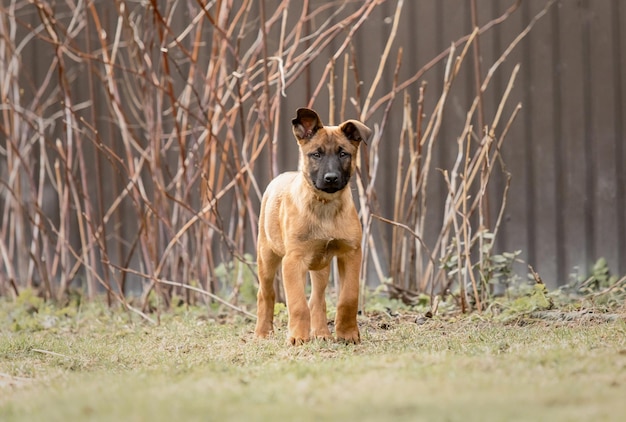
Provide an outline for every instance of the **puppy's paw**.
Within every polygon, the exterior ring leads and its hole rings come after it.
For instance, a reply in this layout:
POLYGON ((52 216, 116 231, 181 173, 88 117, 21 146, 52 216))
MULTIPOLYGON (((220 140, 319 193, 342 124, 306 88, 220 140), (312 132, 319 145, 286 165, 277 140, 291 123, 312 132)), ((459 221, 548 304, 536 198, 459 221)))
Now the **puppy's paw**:
POLYGON ((260 339, 265 339, 273 333, 271 330, 255 330, 254 337, 260 339))
POLYGON ((327 327, 324 327, 324 328, 316 330, 312 330, 312 337, 319 340, 329 341, 333 340, 333 337, 330 331, 327 327))
POLYGON ((291 336, 291 334, 288 338, 288 343, 294 346, 299 346, 304 344, 305 343, 310 341, 310 337, 306 336, 291 336))
POLYGON ((360 339, 360 334, 357 326, 355 328, 348 330, 341 331, 337 329, 337 340, 344 343, 351 344, 359 344, 361 340, 360 339))
POLYGON ((255 326, 254 337, 262 339, 266 338, 272 334, 273 334, 273 325, 271 321, 267 321, 263 322, 262 321, 258 321, 256 327, 255 326))

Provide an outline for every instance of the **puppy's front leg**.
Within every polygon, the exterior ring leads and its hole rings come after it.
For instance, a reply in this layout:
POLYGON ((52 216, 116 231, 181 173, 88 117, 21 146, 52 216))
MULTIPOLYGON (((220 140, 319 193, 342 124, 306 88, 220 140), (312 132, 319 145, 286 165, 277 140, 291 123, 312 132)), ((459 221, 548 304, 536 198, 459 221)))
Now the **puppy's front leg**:
POLYGON ((341 282, 339 299, 335 324, 336 332, 338 340, 356 344, 360 343, 360 335, 357 323, 357 319, 359 292, 359 277, 361 261, 361 251, 360 247, 336 259, 337 260, 340 280, 341 282))
POLYGON ((296 254, 288 254, 283 258, 282 269, 283 280, 287 302, 288 316, 288 325, 289 331, 288 340, 291 344, 296 345, 301 344, 310 340, 310 312, 307 304, 305 292, 305 287, 307 267, 306 267, 302 257, 296 254))

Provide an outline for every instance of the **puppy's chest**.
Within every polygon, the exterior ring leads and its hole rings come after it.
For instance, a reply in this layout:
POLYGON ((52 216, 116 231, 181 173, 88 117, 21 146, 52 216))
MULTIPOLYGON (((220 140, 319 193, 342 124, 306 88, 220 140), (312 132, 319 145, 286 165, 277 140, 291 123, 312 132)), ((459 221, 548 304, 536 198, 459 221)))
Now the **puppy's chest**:
POLYGON ((315 243, 315 249, 322 249, 331 252, 339 252, 344 248, 353 249, 356 243, 360 243, 360 233, 354 229, 355 225, 344 215, 333 218, 317 218, 310 216, 299 235, 300 240, 315 243))
POLYGON ((299 242, 306 243, 312 251, 326 252, 331 253, 338 253, 347 249, 354 249, 360 241, 358 234, 346 229, 347 228, 335 225, 326 227, 318 225, 313 226, 309 225, 306 229, 301 232, 297 237, 299 242))

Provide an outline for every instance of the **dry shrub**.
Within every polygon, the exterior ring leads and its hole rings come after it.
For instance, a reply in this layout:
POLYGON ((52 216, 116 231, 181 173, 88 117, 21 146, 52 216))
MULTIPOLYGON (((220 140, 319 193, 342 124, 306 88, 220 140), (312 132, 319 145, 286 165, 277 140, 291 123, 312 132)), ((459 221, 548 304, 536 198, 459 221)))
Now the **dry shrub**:
MULTIPOLYGON (((396 288, 420 291, 443 289, 451 282, 438 263, 455 255, 460 268, 474 268, 475 247, 484 248, 484 232, 496 234, 500 219, 487 228, 483 215, 485 193, 509 125, 517 111, 502 125, 501 107, 486 128, 473 129, 476 111, 481 109, 481 96, 501 61, 494 63, 484 81, 477 80, 477 95, 458 140, 458 156, 454 167, 443 172, 449 192, 439 238, 429 247, 419 237, 424 230, 433 146, 437 141, 449 89, 473 50, 481 33, 506 20, 520 4, 516 1, 503 15, 453 43, 451 47, 406 79, 399 79, 403 51, 392 54, 404 1, 395 2, 389 33, 372 80, 359 85, 359 60, 352 46, 370 16, 384 1, 333 2, 259 1, 169 1, 62 2, 9 0, 0 6, 0 196, 0 294, 17 294, 21 288, 38 288, 46 298, 64 299, 72 288, 81 288, 91 300, 100 292, 143 315, 153 299, 169 304, 174 294, 188 302, 209 298, 234 307, 241 288, 251 281, 258 203, 265 183, 279 171, 280 152, 275 141, 291 117, 282 115, 286 95, 298 84, 306 87, 308 106, 328 96, 330 118, 358 117, 377 129, 364 156, 356 186, 364 232, 364 274, 375 273, 381 280, 390 275, 396 288), (403 98, 403 127, 396 146, 401 150, 397 165, 392 239, 380 243, 373 231, 373 218, 382 209, 376 198, 379 142, 389 124, 390 111, 397 98, 403 98), (418 99, 415 119, 408 90, 442 59, 447 61, 444 88, 433 111, 424 109, 424 96, 418 99), (240 261, 225 287, 215 275, 219 264, 240 261), (392 80, 392 88, 382 93, 381 80, 392 80), (140 294, 141 300, 127 300, 140 294)), ((457 271, 460 286, 471 286, 480 308, 479 281, 472 278, 473 271, 457 271)), ((502 60, 536 22, 537 16, 503 54, 502 60)))

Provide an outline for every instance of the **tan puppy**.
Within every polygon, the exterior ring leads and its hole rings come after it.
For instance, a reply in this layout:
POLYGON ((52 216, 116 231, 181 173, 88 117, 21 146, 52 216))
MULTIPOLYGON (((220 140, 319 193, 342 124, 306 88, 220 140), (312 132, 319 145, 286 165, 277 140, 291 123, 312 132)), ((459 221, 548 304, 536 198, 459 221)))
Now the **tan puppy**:
POLYGON ((260 286, 257 299, 258 315, 255 331, 256 337, 266 337, 272 330, 275 298, 274 279, 276 271, 282 261, 282 273, 288 308, 288 339, 291 344, 301 344, 312 337, 326 339, 333 338, 327 326, 325 291, 329 278, 331 258, 336 255, 341 286, 335 324, 336 335, 339 340, 355 344, 361 342, 357 321, 362 230, 349 186, 349 181, 356 168, 356 158, 360 143, 371 135, 371 130, 358 120, 349 120, 338 126, 324 126, 316 112, 301 107, 292 121, 293 131, 300 148, 299 172, 283 172, 268 185, 262 200, 259 224, 257 259, 260 286), (307 305, 305 289, 307 270, 311 275, 311 295, 307 305))

